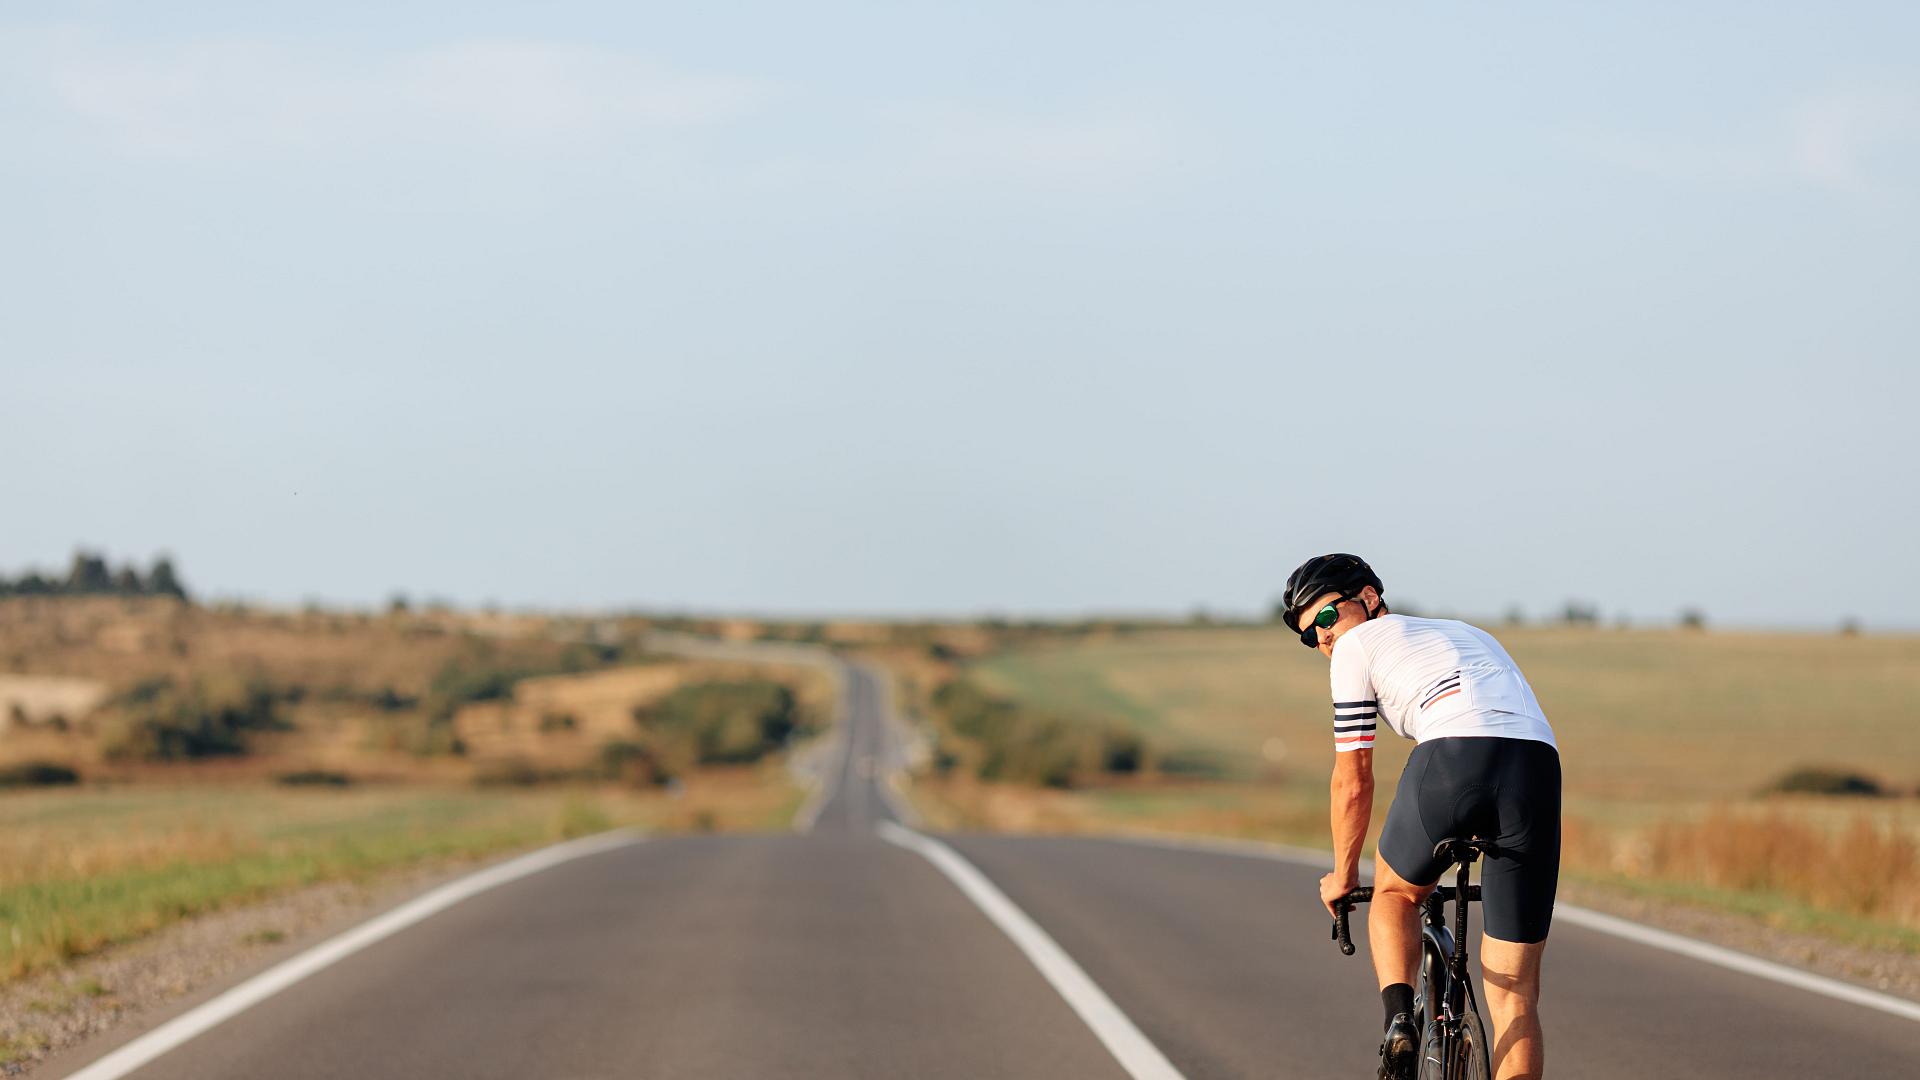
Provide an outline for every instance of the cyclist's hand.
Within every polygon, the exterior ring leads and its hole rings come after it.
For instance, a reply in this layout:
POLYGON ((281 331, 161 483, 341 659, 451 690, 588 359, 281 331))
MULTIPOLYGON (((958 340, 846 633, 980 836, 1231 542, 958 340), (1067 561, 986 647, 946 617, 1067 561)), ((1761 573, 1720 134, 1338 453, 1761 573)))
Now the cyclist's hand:
POLYGON ((1320 893, 1323 905, 1331 915, 1338 917, 1334 907, 1335 901, 1351 892, 1358 887, 1357 876, 1343 876, 1335 872, 1331 872, 1320 878, 1320 893))

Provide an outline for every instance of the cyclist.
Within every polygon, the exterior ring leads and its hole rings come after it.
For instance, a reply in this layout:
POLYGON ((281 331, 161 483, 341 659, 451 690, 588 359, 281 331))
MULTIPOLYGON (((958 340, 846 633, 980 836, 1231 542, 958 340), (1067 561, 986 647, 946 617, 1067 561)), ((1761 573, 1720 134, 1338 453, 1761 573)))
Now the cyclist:
POLYGON ((1358 864, 1373 808, 1372 749, 1378 721, 1417 743, 1403 771, 1377 845, 1369 940, 1387 1018, 1380 1075, 1388 1080, 1412 1079, 1418 1051, 1412 990, 1420 948, 1418 908, 1447 867, 1433 857, 1435 844, 1449 837, 1477 836, 1494 841, 1482 870, 1484 1001, 1494 1026, 1493 1061, 1496 1080, 1540 1077, 1545 1053, 1538 1010, 1540 968, 1557 886, 1561 795, 1560 764, 1553 733, 1532 690, 1508 654, 1489 634, 1463 622, 1393 615, 1383 599, 1383 583, 1365 561, 1348 553, 1307 559, 1287 580, 1282 601, 1283 617, 1307 645, 1330 657, 1336 755, 1330 790, 1335 869, 1321 879, 1320 898, 1331 914, 1334 901, 1358 887, 1358 864))

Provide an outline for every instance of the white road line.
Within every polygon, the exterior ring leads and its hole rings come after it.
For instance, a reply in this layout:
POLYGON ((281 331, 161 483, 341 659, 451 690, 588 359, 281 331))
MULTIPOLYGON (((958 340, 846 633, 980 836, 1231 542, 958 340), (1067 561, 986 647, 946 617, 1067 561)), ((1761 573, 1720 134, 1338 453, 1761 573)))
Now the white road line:
POLYGON ((1135 1080, 1184 1080, 1183 1076, 1049 935, 993 885, 977 868, 945 844, 890 822, 881 822, 877 829, 885 840, 922 855, 954 883, 1018 947, 1135 1080))
POLYGON ((206 1031, 312 975, 380 941, 470 897, 569 861, 636 843, 642 838, 630 832, 620 831, 557 844, 455 880, 291 958, 150 1031, 69 1076, 67 1080, 117 1080, 206 1031))
POLYGON ((1739 972, 1885 1012, 1911 1020, 1920 1021, 1920 1004, 1876 992, 1838 980, 1806 972, 1732 950, 1573 905, 1556 905, 1554 918, 1739 972))
MULTIPOLYGON (((1673 933, 1570 904, 1557 903, 1554 912, 1555 919, 1752 976, 1920 1022, 1920 1004, 1673 933)), ((1183 837, 1156 833, 1152 834, 1110 834, 1100 838, 1168 848, 1272 860, 1319 868, 1332 868, 1330 853, 1255 841, 1205 837, 1183 837)), ((1371 868, 1363 865, 1363 874, 1371 868)))

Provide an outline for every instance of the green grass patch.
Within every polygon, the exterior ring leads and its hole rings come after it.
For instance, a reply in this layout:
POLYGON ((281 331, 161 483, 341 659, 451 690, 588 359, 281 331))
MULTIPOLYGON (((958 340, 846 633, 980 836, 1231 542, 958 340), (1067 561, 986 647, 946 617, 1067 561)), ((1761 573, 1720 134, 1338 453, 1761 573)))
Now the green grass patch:
POLYGON ((428 861, 470 859, 603 830, 632 819, 631 805, 590 792, 485 793, 459 792, 318 793, 267 789, 216 791, 145 791, 99 795, 73 791, 60 801, 45 793, 0 800, 0 975, 16 976, 146 934, 183 918, 324 881, 363 880, 400 866, 428 861))

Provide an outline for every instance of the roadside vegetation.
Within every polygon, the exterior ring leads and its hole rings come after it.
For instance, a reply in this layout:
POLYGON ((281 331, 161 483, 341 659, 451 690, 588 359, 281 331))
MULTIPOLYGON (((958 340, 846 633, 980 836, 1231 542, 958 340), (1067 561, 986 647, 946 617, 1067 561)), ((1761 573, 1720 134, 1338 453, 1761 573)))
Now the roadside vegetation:
MULTIPOLYGON (((1657 898, 1746 912, 1775 923, 1920 952, 1920 726, 1920 638, 1852 634, 1800 635, 1617 629, 1575 624, 1495 630, 1532 680, 1554 723, 1566 766, 1568 878, 1657 898)), ((1148 767, 1130 773, 1081 768, 1064 784, 1030 771, 989 775, 968 752, 951 753, 916 782, 915 797, 938 825, 1070 831, 1185 831, 1327 846, 1325 787, 1332 756, 1326 721, 1326 662, 1280 630, 1188 627, 1023 639, 935 656, 925 648, 884 650, 910 702, 944 747, 966 743, 951 701, 990 701, 1007 716, 1042 716, 1096 742, 1119 729, 1142 741, 1148 767), (1150 764, 1187 756, 1208 764, 1198 776, 1150 764)), ((1411 744, 1383 737, 1376 755, 1379 823, 1411 744)))
POLYGON ((193 915, 322 882, 371 880, 400 866, 458 863, 622 826, 675 830, 771 829, 785 827, 800 797, 776 770, 743 772, 688 787, 678 796, 603 786, 547 787, 526 791, 397 788, 348 790, 246 786, 46 790, 0 797, 0 952, 0 976, 17 977, 126 941, 193 915))
POLYGON ((644 618, 574 619, 452 610, 397 601, 378 613, 193 604, 181 590, 153 590, 154 573, 101 574, 106 561, 86 554, 57 589, 40 573, 9 580, 0 602, 0 979, 49 968, 198 914, 326 882, 371 880, 406 866, 456 864, 622 825, 661 831, 786 829, 804 794, 788 776, 786 750, 831 721, 838 685, 815 667, 688 659, 648 652, 645 635, 661 624, 644 618))

